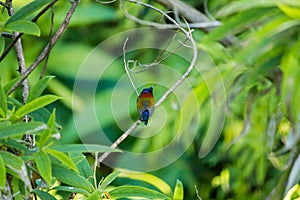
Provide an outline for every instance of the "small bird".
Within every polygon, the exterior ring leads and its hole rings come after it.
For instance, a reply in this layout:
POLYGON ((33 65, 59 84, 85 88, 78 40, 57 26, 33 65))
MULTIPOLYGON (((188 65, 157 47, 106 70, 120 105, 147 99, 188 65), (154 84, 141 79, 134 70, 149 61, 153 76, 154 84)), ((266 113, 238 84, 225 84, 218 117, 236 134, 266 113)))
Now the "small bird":
POLYGON ((140 119, 140 120, 144 122, 145 125, 149 124, 148 123, 149 118, 151 117, 154 111, 155 106, 155 102, 153 94, 153 88, 155 86, 152 86, 152 87, 143 89, 137 99, 137 109, 139 113, 140 119))

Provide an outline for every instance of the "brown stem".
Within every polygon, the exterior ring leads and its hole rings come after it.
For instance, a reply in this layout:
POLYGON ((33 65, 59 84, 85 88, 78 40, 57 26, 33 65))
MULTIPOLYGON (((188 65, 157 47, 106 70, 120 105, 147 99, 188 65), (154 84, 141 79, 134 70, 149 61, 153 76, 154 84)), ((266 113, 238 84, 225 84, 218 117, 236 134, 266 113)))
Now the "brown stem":
POLYGON ((29 67, 21 78, 10 90, 7 94, 8 95, 10 95, 31 73, 40 63, 46 56, 51 48, 58 40, 67 28, 71 18, 76 8, 79 3, 79 0, 74 0, 71 7, 61 25, 55 34, 47 45, 36 59, 29 67))

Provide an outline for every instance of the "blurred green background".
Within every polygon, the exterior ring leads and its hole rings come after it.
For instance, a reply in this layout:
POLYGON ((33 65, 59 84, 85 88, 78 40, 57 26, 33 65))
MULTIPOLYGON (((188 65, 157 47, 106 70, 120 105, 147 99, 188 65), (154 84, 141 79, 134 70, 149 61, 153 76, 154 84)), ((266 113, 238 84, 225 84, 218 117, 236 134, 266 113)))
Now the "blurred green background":
MULTIPOLYGON (((151 172, 174 187, 177 178, 183 182, 186 199, 197 199, 197 191, 202 199, 263 199, 267 197, 274 199, 270 192, 282 190, 287 199, 300 199, 299 179, 300 169, 299 161, 289 165, 289 161, 298 158, 291 152, 299 152, 300 119, 299 115, 300 85, 299 31, 300 19, 300 1, 255 1, 208 0, 209 14, 220 21, 223 25, 208 33, 198 28, 194 29, 193 34, 199 50, 199 61, 188 79, 191 88, 187 91, 196 95, 196 106, 191 105, 189 99, 185 99, 184 104, 179 105, 176 95, 171 95, 162 105, 163 109, 159 107, 148 128, 144 128, 140 134, 151 134, 151 127, 161 120, 166 120, 164 126, 157 135, 145 139, 129 137, 119 146, 123 149, 136 152, 147 152, 159 149, 170 142, 175 136, 179 123, 186 123, 181 138, 184 144, 184 134, 190 131, 196 131, 196 136, 186 152, 178 159, 164 168, 151 172), (192 120, 185 122, 181 119, 182 112, 190 112, 191 118, 197 119, 197 130, 190 130, 194 125, 192 120), (213 140, 219 137, 218 131, 209 131, 209 126, 216 127, 221 126, 223 113, 226 120, 220 136, 215 146, 213 140), (213 147, 205 157, 199 158, 199 151, 202 146, 213 147), (229 35, 232 43, 226 46, 220 42, 224 37, 229 35), (225 90, 218 86, 221 82, 225 90), (289 175, 292 170, 295 176, 289 175), (217 115, 220 111, 220 121, 217 115), (216 120, 211 120, 214 114, 216 120)), ((85 136, 94 135, 100 128, 88 123, 95 105, 96 115, 102 129, 112 141, 116 140, 123 132, 114 119, 111 97, 120 78, 125 75, 122 56, 116 58, 100 80, 90 71, 77 76, 78 70, 89 54, 100 43, 124 31, 145 26, 140 25, 125 17, 117 2, 110 4, 102 4, 86 0, 80 3, 67 30, 51 52, 46 73, 55 76, 47 91, 63 97, 62 101, 53 104, 48 108, 56 107, 57 121, 63 128, 60 143, 81 143, 73 117, 79 118, 83 124, 85 136), (73 91, 74 82, 80 80, 80 87, 73 91), (93 97, 91 89, 96 85, 96 92, 93 97)), ((49 39, 50 23, 50 12, 38 21, 42 33, 40 37, 23 35, 23 43, 27 65, 31 64, 49 39)), ((138 117, 135 108, 135 93, 128 81, 124 88, 125 99, 123 106, 128 108, 130 115, 119 116, 121 122, 130 123, 138 117)), ((17 75, 17 65, 13 50, 0 64, 1 82, 6 83, 17 75)), ((163 65, 145 72, 148 82, 141 83, 138 90, 150 85, 152 80, 174 80, 173 74, 163 73, 163 65)), ((158 15, 147 8, 127 3, 129 13, 148 20, 160 22, 158 15)), ((135 51, 128 54, 128 58, 146 62, 154 61, 160 51, 150 49, 146 51, 135 51)), ((70 5, 69 1, 60 1, 54 7, 54 31, 63 19, 70 5)), ((171 67, 178 72, 184 73, 189 63, 185 59, 172 55, 163 64, 171 67)), ((120 40, 119 44, 106 50, 97 50, 97 60, 109 60, 113 58, 113 48, 122 48, 124 41, 120 40)), ((204 1, 190 0, 184 2, 205 13, 204 1)), ((35 85, 43 67, 42 65, 29 76, 29 85, 35 85)), ((158 85, 154 90, 156 101, 168 89, 158 85)), ((104 176, 112 170, 108 167, 100 167, 99 174, 104 176)), ((115 184, 130 184, 121 179, 115 184)), ((155 6, 166 10, 156 2, 151 2, 155 6)), ((16 6, 23 5, 22 1, 16 1, 16 6)))

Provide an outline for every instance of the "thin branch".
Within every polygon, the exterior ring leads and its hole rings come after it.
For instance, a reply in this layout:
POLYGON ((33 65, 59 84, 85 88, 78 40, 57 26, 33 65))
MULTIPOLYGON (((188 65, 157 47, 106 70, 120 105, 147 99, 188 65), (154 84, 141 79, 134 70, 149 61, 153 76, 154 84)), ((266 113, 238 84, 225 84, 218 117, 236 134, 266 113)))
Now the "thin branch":
MULTIPOLYGON (((15 49, 18 62, 19 69, 18 70, 21 76, 23 76, 26 70, 26 67, 24 54, 22 44, 22 42, 20 38, 16 41, 15 45, 15 49)), ((24 80, 22 83, 22 94, 23 102, 25 105, 27 98, 29 92, 28 81, 29 80, 25 79, 24 80)), ((6 3, 6 8, 10 17, 14 15, 14 9, 12 4, 12 0, 7 0, 6 3)), ((15 32, 13 34, 14 38, 15 37, 19 34, 15 32)), ((25 118, 26 122, 28 120, 26 116, 25 118)))
POLYGON ((200 200, 202 200, 202 198, 200 197, 198 189, 196 185, 194 185, 196 193, 197 198, 200 200))
MULTIPOLYGON (((151 5, 138 1, 132 0, 128 1, 134 3, 147 7, 156 11, 167 18, 170 21, 176 25, 176 27, 182 31, 190 41, 192 45, 193 53, 193 57, 191 61, 190 65, 186 71, 178 81, 160 98, 155 105, 155 107, 158 107, 175 89, 183 82, 193 69, 197 59, 198 54, 197 51, 196 44, 193 38, 191 32, 192 32, 189 28, 188 31, 187 31, 176 22, 175 20, 159 9, 151 5)), ((140 118, 135 123, 114 142, 111 146, 111 148, 115 148, 133 132, 138 126, 141 122, 140 118)), ((111 152, 106 152, 100 156, 98 160, 99 162, 97 163, 100 163, 104 161, 111 152)), ((121 0, 120 4, 123 4, 122 0, 121 0)), ((161 28, 160 26, 159 24, 159 28, 161 28)))
MULTIPOLYGON (((49 51, 46 56, 45 61, 40 77, 40 79, 42 79, 45 73, 48 63, 50 53, 52 46, 50 46, 49 51)), ((51 16, 50 25, 50 29, 49 38, 51 39, 53 35, 54 18, 54 13, 53 6, 51 8, 51 16)))
MULTIPOLYGON (((16 42, 23 34, 24 33, 19 33, 11 42, 6 49, 2 54, 0 57, 0 62, 5 58, 13 47, 16 42)), ((32 19, 32 22, 36 22, 45 12, 55 4, 58 0, 52 0, 54 1, 50 3, 42 10, 32 19)))
MULTIPOLYGON (((115 149, 120 143, 124 140, 138 127, 141 122, 141 121, 139 118, 133 125, 118 138, 110 147, 115 149)), ((107 152, 103 153, 98 159, 98 163, 100 164, 101 163, 109 156, 111 152, 107 152)))
POLYGON ((126 72, 131 84, 137 95, 139 95, 139 94, 130 75, 130 73, 128 67, 128 63, 126 61, 126 45, 129 39, 129 37, 127 37, 123 45, 123 57, 124 67, 126 72))
POLYGON ((55 34, 50 41, 37 58, 30 66, 26 71, 22 77, 11 89, 8 93, 7 95, 9 95, 25 80, 38 65, 46 56, 49 51, 50 48, 53 47, 53 46, 61 36, 67 28, 70 20, 76 8, 79 3, 79 0, 74 0, 72 4, 70 9, 67 14, 61 25, 55 34))

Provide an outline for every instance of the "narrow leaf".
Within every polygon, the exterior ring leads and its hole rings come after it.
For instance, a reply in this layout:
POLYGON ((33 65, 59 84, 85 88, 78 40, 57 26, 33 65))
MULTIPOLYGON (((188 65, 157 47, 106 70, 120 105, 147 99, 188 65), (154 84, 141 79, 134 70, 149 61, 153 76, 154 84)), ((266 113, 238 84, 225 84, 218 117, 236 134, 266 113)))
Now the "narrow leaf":
POLYGON ((101 182, 100 187, 100 191, 104 191, 107 186, 117 178, 120 173, 119 171, 115 171, 110 174, 101 182))
POLYGON ((56 198, 47 192, 45 192, 41 190, 36 189, 32 191, 34 192, 34 193, 40 197, 40 199, 52 200, 56 200, 56 198))
POLYGON ((15 155, 11 153, 4 151, 0 151, 0 155, 4 161, 6 167, 16 174, 20 180, 22 180, 24 183, 26 188, 31 189, 31 185, 30 181, 25 164, 22 159, 15 155))
POLYGON ((46 95, 41 97, 40 97, 24 105, 18 109, 15 113, 15 117, 18 119, 27 114, 45 106, 48 105, 53 102, 59 99, 61 99, 60 98, 54 95, 46 95))
POLYGON ((36 134, 40 134, 43 130, 47 129, 47 127, 44 123, 38 122, 32 122, 28 123, 20 123, 14 124, 10 126, 3 128, 0 129, 0 139, 4 139, 10 137, 20 136, 24 134, 32 134, 32 133, 36 134))
POLYGON ((30 91, 27 98, 27 102, 29 102, 40 96, 47 87, 52 78, 54 78, 54 76, 46 76, 44 77, 40 80, 39 80, 37 84, 35 84, 33 88, 30 91))
POLYGON ((89 144, 68 144, 64 145, 61 145, 53 146, 50 148, 63 152, 79 152, 83 153, 96 152, 120 152, 120 150, 114 149, 110 147, 101 145, 89 144))
POLYGON ((166 194, 170 194, 172 193, 171 188, 166 182, 159 178, 153 175, 145 173, 135 172, 126 172, 122 171, 119 175, 119 177, 129 178, 130 179, 142 181, 150 184, 154 186, 162 192, 166 194))
POLYGON ((184 194, 183 185, 181 181, 177 179, 177 180, 174 192, 173 200, 183 200, 184 196, 184 194))
POLYGON ((4 87, 3 88, 6 95, 10 89, 20 80, 20 76, 17 77, 11 80, 7 83, 6 83, 4 87))
POLYGON ((138 197, 148 199, 162 199, 167 200, 171 198, 162 193, 144 187, 136 186, 121 186, 115 188, 110 191, 109 192, 112 198, 123 198, 138 197))
POLYGON ((6 23, 7 24, 23 19, 24 19, 40 9, 45 5, 51 2, 53 0, 35 0, 23 7, 14 14, 6 23))
POLYGON ((27 34, 38 36, 40 36, 40 28, 34 23, 28 20, 19 20, 5 25, 4 28, 5 31, 18 32, 22 33, 27 34))
POLYGON ((0 156, 0 190, 4 188, 6 180, 6 170, 4 161, 1 155, 0 156))
POLYGON ((52 172, 51 163, 49 156, 46 153, 42 151, 39 151, 34 153, 34 159, 38 170, 41 176, 45 181, 48 185, 49 187, 51 183, 52 172))
POLYGON ((76 166, 72 160, 65 154, 59 151, 52 149, 48 149, 50 148, 46 149, 45 150, 45 151, 58 160, 64 165, 67 167, 68 167, 76 172, 78 172, 78 168, 77 170, 76 166))
POLYGON ((5 46, 5 41, 3 37, 0 37, 0 54, 2 54, 4 50, 5 46))
POLYGON ((285 196, 290 189, 296 184, 299 182, 300 178, 300 155, 299 155, 294 163, 294 165, 292 167, 291 171, 289 175, 285 189, 284 196, 285 196))
POLYGON ((85 199, 88 200, 96 200, 103 199, 101 197, 102 193, 98 190, 96 190, 87 198, 85 199))
POLYGON ((93 185, 85 178, 81 176, 75 172, 60 166, 54 165, 52 167, 52 173, 54 177, 55 177, 62 182, 76 188, 81 188, 90 193, 92 193, 94 190, 93 185))
POLYGON ((49 128, 44 130, 42 135, 41 136, 39 141, 39 145, 41 148, 44 147, 50 137, 52 132, 53 132, 55 121, 55 110, 54 108, 53 112, 50 117, 47 125, 48 127, 49 128))
POLYGON ((0 116, 3 116, 1 117, 6 118, 7 110, 7 102, 6 95, 3 88, 1 84, 0 85, 0 116))
POLYGON ((89 193, 85 190, 80 188, 65 186, 60 186, 52 188, 52 190, 64 191, 73 193, 77 193, 87 196, 91 194, 89 193))
POLYGON ((93 184, 94 184, 94 182, 92 178, 93 176, 93 170, 92 170, 90 165, 85 156, 81 153, 69 153, 70 158, 71 158, 76 165, 77 168, 81 176, 85 177, 87 179, 93 184))

